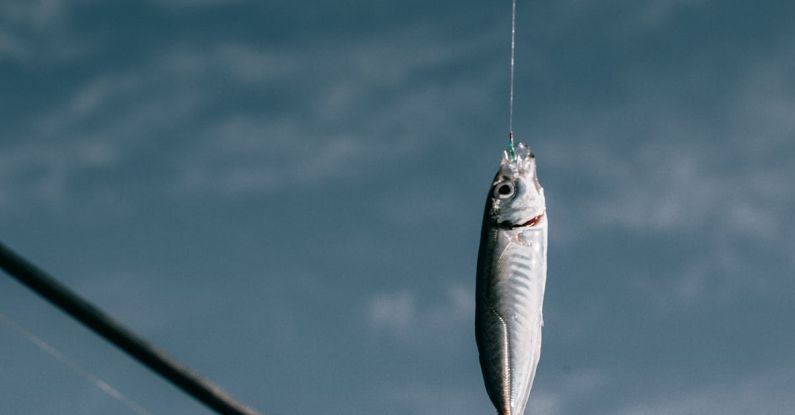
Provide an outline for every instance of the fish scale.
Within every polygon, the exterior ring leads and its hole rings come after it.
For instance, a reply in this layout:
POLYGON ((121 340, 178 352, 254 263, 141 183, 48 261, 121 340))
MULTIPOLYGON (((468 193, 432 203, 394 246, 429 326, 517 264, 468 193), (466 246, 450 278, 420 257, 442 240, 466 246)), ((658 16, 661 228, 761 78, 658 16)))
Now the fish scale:
POLYGON ((478 260, 476 301, 476 336, 484 382, 489 396, 500 415, 522 415, 533 383, 540 355, 541 331, 543 324, 542 307, 546 280, 547 228, 546 210, 543 189, 537 181, 534 156, 523 144, 519 145, 513 157, 506 152, 491 187, 485 208, 478 260))

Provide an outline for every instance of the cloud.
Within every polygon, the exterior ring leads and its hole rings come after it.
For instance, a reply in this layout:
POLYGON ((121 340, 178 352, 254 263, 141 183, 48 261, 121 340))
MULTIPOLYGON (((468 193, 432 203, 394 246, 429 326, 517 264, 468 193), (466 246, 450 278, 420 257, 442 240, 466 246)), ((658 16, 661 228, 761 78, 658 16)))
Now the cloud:
POLYGON ((435 336, 443 336, 451 331, 458 331, 469 327, 474 315, 474 296, 469 287, 459 284, 446 286, 442 294, 437 292, 429 304, 419 300, 420 296, 409 290, 403 290, 392 292, 375 294, 368 300, 366 313, 369 325, 374 331, 383 333, 406 342, 411 342, 435 336))
POLYGON ((186 117, 195 107, 197 102, 190 93, 168 96, 155 95, 140 97, 140 90, 145 88, 145 81, 138 77, 126 75, 93 80, 76 91, 73 96, 58 104, 53 108, 32 116, 29 123, 20 128, 4 132, 8 140, 0 146, 4 162, 0 168, 4 172, 0 182, 4 191, 0 203, 7 207, 15 206, 61 208, 78 199, 88 200, 107 192, 119 192, 120 188, 95 187, 82 179, 86 177, 98 177, 97 172, 116 173, 129 162, 134 148, 175 122, 186 117))
MULTIPOLYGON (((115 189, 90 189, 86 191, 112 193, 149 179, 146 189, 150 194, 191 193, 226 197, 271 192, 287 186, 310 186, 355 176, 373 166, 415 154, 432 143, 429 136, 443 130, 454 133, 450 126, 461 112, 477 107, 482 92, 494 81, 483 78, 475 89, 445 82, 427 82, 416 76, 470 58, 492 47, 489 34, 452 42, 433 25, 384 31, 366 39, 348 42, 342 51, 331 41, 299 49, 278 45, 257 46, 225 42, 199 46, 190 43, 161 46, 128 67, 105 69, 101 67, 62 97, 53 96, 37 115, 2 133, 10 139, 3 145, 5 153, 27 153, 19 159, 37 163, 48 178, 47 183, 33 183, 20 172, 26 166, 15 164, 7 167, 4 199, 23 205, 63 206, 63 199, 76 196, 75 187, 86 185, 81 176, 92 168, 79 159, 69 159, 84 143, 101 144, 114 159, 104 170, 124 177, 125 183, 115 189), (38 146, 24 143, 56 143, 65 160, 57 162, 39 153, 38 146), (239 102, 238 98, 254 90, 266 99, 254 106, 239 102), (158 157, 148 157, 142 152, 161 147, 158 157), (149 171, 168 175, 151 182, 149 171), (48 196, 31 196, 31 188, 37 192, 48 196), (232 114, 229 105, 239 105, 232 114)), ((47 19, 68 21, 69 10, 59 9, 62 17, 47 19)))
POLYGON ((723 151, 712 153, 701 146, 678 143, 673 147, 650 143, 633 155, 604 161, 597 172, 605 182, 603 186, 604 194, 593 209, 598 226, 623 226, 639 232, 673 232, 689 234, 719 229, 724 233, 767 240, 774 237, 777 232, 774 220, 780 213, 777 207, 781 206, 781 192, 786 186, 778 171, 768 171, 768 166, 732 167, 716 166, 713 157, 727 153, 723 151), (761 176, 768 183, 762 187, 756 185, 761 176))
POLYGON ((191 192, 212 193, 229 196, 255 192, 259 193, 275 191, 286 186, 310 185, 327 181, 342 176, 355 174, 356 170, 345 167, 356 161, 360 153, 352 139, 343 135, 331 135, 320 138, 305 138, 307 133, 299 123, 289 117, 261 120, 248 116, 231 116, 219 121, 207 133, 196 136, 197 143, 182 156, 178 157, 180 170, 174 190, 191 192))
POLYGON ((28 52, 24 43, 14 35, 4 30, 0 29, 0 61, 4 58, 9 59, 16 60, 24 58, 27 56, 28 52))
POLYGON ((552 230, 550 240, 557 246, 581 248, 608 235, 618 244, 633 244, 636 239, 664 249, 654 260, 665 266, 665 274, 649 263, 638 263, 629 258, 621 265, 632 278, 628 281, 634 293, 640 295, 655 312, 670 317, 684 311, 734 305, 746 301, 765 301, 771 288, 791 280, 792 262, 791 248, 795 242, 795 223, 790 212, 795 204, 790 181, 795 175, 795 153, 793 149, 795 103, 793 45, 790 41, 750 60, 733 75, 720 80, 722 87, 719 97, 713 97, 708 88, 697 88, 684 94, 672 84, 690 76, 700 80, 703 62, 684 65, 682 72, 663 76, 652 73, 626 79, 628 95, 612 104, 596 108, 565 109, 556 119, 579 119, 571 125, 561 122, 551 139, 537 144, 541 178, 547 190, 552 230), (687 249, 670 249, 673 243, 685 247, 691 240, 699 243, 687 249), (690 105, 694 102, 715 102, 715 106, 690 105), (549 178, 563 185, 549 185, 549 178))
POLYGON ((629 405, 625 408, 614 412, 620 415, 653 415, 718 413, 728 415, 737 415, 753 413, 763 415, 772 415, 785 413, 795 405, 795 398, 792 392, 795 387, 789 368, 791 365, 782 365, 782 369, 775 369, 757 374, 741 379, 735 379, 722 383, 708 386, 694 390, 682 391, 675 393, 666 393, 665 396, 649 402, 629 405))
MULTIPOLYGON (((207 55, 185 53, 169 54, 162 60, 158 54, 150 61, 128 70, 100 73, 76 88, 64 100, 53 99, 54 104, 31 117, 29 122, 14 130, 6 130, 5 135, 10 139, 3 144, 3 156, 8 161, 2 165, 5 206, 16 200, 20 204, 36 201, 59 205, 63 198, 73 193, 78 176, 97 166, 118 171, 137 161, 136 148, 146 147, 146 143, 156 141, 173 131, 176 125, 192 131, 188 123, 193 122, 198 113, 215 94, 210 91, 193 89, 193 83, 211 82, 229 70, 219 64, 230 65, 229 53, 236 56, 242 61, 235 67, 253 64, 253 60, 267 59, 253 52, 248 53, 241 48, 232 48, 222 54, 218 48, 207 55), (31 170, 39 171, 35 176, 25 173, 31 170)), ((233 74, 230 78, 235 82, 250 82, 250 78, 241 79, 233 74)))
POLYGON ((640 21, 647 26, 658 27, 670 20, 675 13, 685 8, 691 8, 704 6, 710 0, 651 0, 641 3, 640 21))
POLYGON ((67 190, 71 185, 75 175, 96 169, 102 169, 113 163, 116 156, 116 148, 110 143, 88 139, 74 142, 45 145, 40 143, 29 143, 5 149, 0 154, 0 188, 2 192, 0 199, 0 207, 8 209, 20 208, 30 203, 39 203, 55 207, 62 206, 67 196, 67 190))
MULTIPOLYGON (((639 91, 616 104, 594 109, 588 108, 575 116, 583 121, 573 126, 564 126, 551 141, 541 143, 538 153, 543 167, 546 163, 557 173, 564 170, 575 171, 591 189, 581 198, 587 198, 587 215, 578 218, 577 231, 563 229, 574 237, 585 228, 598 232, 604 228, 618 226, 640 233, 667 233, 688 234, 707 232, 720 236, 751 238, 761 241, 777 241, 785 236, 781 225, 793 226, 786 218, 788 207, 795 202, 788 191, 788 178, 794 176, 792 144, 795 128, 795 94, 789 86, 794 82, 795 62, 790 56, 795 45, 789 44, 744 67, 736 78, 725 79, 724 104, 714 109, 691 108, 687 101, 695 97, 674 92, 669 83, 679 79, 650 79, 654 74, 628 78, 626 91, 639 91)), ((701 63, 695 62, 684 70, 702 72, 701 63)), ((694 91, 702 101, 709 91, 694 91)), ((572 118, 572 114, 560 114, 560 119, 572 118)))
POLYGON ((749 155, 756 155, 755 153, 781 149, 792 149, 792 143, 795 138, 795 119, 792 115, 795 111, 795 58, 795 42, 790 41, 772 49, 771 55, 750 64, 749 69, 739 84, 739 92, 735 105, 736 116, 733 120, 732 128, 742 134, 740 144, 749 155))
POLYGON ((7 22, 11 22, 16 24, 37 27, 42 27, 53 24, 61 20, 65 17, 66 9, 67 5, 62 0, 46 0, 18 1, 10 0, 3 3, 0 7, 0 18, 7 22))
MULTIPOLYGON (((404 409, 403 413, 422 415, 429 414, 452 413, 461 415, 490 413, 493 409, 486 392, 479 379, 479 373, 474 374, 478 377, 472 386, 477 389, 462 388, 460 385, 456 388, 443 384, 436 384, 417 381, 404 385, 392 385, 389 390, 383 393, 383 400, 389 405, 397 404, 404 409)), ((560 415, 577 413, 577 403, 589 400, 606 385, 607 379, 593 372, 575 372, 557 379, 553 388, 540 383, 542 373, 537 379, 528 401, 527 413, 539 415, 560 415)))
MULTIPOLYGON (((130 68, 98 71, 63 97, 55 97, 35 115, 2 131, 9 140, 2 146, 5 153, 26 153, 28 162, 5 166, 5 199, 54 205, 58 200, 73 194, 87 159, 68 157, 88 144, 104 147, 114 162, 104 167, 131 181, 151 181, 145 188, 152 194, 189 193, 229 196, 272 192, 286 186, 310 186, 351 177, 378 164, 415 154, 429 144, 428 136, 449 126, 458 113, 476 107, 482 91, 443 82, 431 83, 412 77, 417 73, 448 65, 488 49, 491 41, 489 35, 449 44, 436 28, 422 26, 382 32, 368 39, 348 43, 343 50, 320 43, 301 50, 277 45, 260 46, 223 42, 208 45, 178 44, 158 48, 130 68), (22 172, 32 163, 36 164, 48 181, 33 184, 22 172), (39 152, 39 148, 55 141, 64 159, 56 160, 39 152), (253 104, 243 99, 254 91, 261 97, 253 104), (143 151, 158 146, 162 149, 155 158, 143 151), (40 188, 36 192, 50 196, 29 196, 31 188, 40 188), (396 47, 406 52, 398 56, 390 52, 396 47), (153 172, 163 175, 151 182, 153 172), (140 171, 145 162, 149 170, 140 171)), ((491 88, 490 82, 481 82, 479 88, 491 88)), ((92 190, 107 193, 114 189, 92 190)))
POLYGON ((607 36, 617 41, 629 34, 635 36, 659 29, 670 24, 678 24, 677 17, 688 12, 706 10, 711 0, 560 0, 549 4, 535 5, 534 15, 522 16, 523 6, 519 8, 521 26, 523 19, 539 19, 533 22, 533 30, 552 31, 562 36, 588 29, 592 30, 596 24, 601 32, 595 36, 607 36), (544 16, 563 16, 553 20, 545 19, 544 16))
POLYGON ((416 301, 413 295, 407 291, 385 294, 379 294, 370 299, 368 306, 368 314, 370 322, 373 328, 387 331, 400 336, 410 334, 410 330, 416 323, 416 301))
MULTIPOLYGON (((175 77, 175 81, 182 78, 187 82, 202 80, 215 84, 223 84, 227 81, 251 87, 270 88, 280 85, 284 87, 286 82, 294 77, 302 62, 300 58, 280 49, 221 41, 214 44, 205 45, 183 44, 172 45, 154 53, 150 67, 156 76, 161 72, 167 75, 175 77)), ((147 78, 155 79, 151 75, 147 78)))
POLYGON ((411 225, 426 225, 430 223, 438 224, 443 223, 449 226, 465 225, 471 222, 472 217, 467 215, 463 209, 450 209, 455 206, 463 206, 466 201, 464 197, 447 183, 429 176, 419 183, 411 183, 406 185, 406 189, 396 189, 385 195, 379 204, 385 219, 391 221, 400 226, 411 225))
POLYGON ((591 399, 608 384, 608 379, 598 372, 581 370, 571 372, 556 379, 553 387, 549 387, 550 381, 544 382, 544 376, 541 372, 534 382, 534 386, 528 404, 527 412, 550 415, 577 413, 575 409, 578 403, 591 399))
POLYGON ((416 415, 456 414, 461 415, 479 415, 492 410, 484 405, 488 399, 484 390, 480 397, 467 392, 437 385, 413 384, 415 385, 399 386, 391 389, 383 394, 383 399, 388 406, 397 406, 401 408, 401 413, 416 415))
POLYGON ((192 9, 211 8, 235 6, 241 4, 250 3, 246 0, 153 0, 149 2, 154 6, 170 9, 192 9))
POLYGON ((51 61, 68 61, 87 56, 95 47, 95 43, 80 36, 78 28, 72 18, 74 8, 95 0, 77 0, 68 2, 61 0, 41 0, 23 1, 11 0, 0 3, 0 62, 5 60, 25 64, 38 60, 51 61))

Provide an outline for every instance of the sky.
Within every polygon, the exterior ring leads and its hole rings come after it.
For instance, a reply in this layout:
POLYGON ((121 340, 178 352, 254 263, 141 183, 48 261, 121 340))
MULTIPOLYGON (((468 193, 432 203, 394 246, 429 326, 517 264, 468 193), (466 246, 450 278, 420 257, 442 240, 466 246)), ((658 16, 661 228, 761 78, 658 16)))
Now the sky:
MULTIPOLYGON (((475 264, 483 205, 507 135, 511 4, 507 1, 187 1, 12 0, 0 2, 0 240, 162 349, 266 415, 289 414, 480 415, 494 413, 482 383, 474 338, 475 264)), ((795 3, 790 1, 638 0, 518 1, 514 131, 533 148, 547 199, 550 231, 543 348, 527 415, 784 414, 795 405, 795 218, 795 24, 795 3)), ((205 414, 209 412, 10 279, 0 277, 0 412, 18 414, 131 414, 135 412, 13 329, 22 326, 66 358, 153 414, 205 414)))

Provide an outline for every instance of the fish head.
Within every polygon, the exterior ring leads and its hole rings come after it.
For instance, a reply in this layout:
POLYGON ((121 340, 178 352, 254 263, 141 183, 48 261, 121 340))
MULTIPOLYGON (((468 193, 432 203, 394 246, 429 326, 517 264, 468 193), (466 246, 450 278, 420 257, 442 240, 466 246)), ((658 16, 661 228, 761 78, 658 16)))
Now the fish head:
POLYGON ((488 212, 493 224, 499 227, 513 229, 522 227, 533 227, 545 222, 544 217, 546 210, 544 192, 537 178, 535 155, 524 144, 519 143, 513 156, 506 150, 503 154, 499 169, 492 183, 488 201, 488 212))

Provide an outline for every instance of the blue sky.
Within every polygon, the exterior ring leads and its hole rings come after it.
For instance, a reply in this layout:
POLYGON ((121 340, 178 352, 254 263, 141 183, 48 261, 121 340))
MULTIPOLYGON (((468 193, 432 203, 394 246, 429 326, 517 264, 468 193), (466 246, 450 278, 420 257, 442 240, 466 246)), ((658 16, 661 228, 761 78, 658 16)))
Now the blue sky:
MULTIPOLYGON (((474 340, 474 273, 482 207, 506 137, 510 3, 473 1, 121 1, 4 1, 0 6, 0 238, 160 347, 266 414, 493 414, 480 377, 474 340)), ((795 90, 795 3, 783 1, 635 0, 518 2, 515 131, 536 153, 551 223, 543 353, 528 413, 541 415, 590 414, 779 414, 795 406, 794 254, 795 90)), ((21 324, 155 414, 207 412, 7 278, 0 278, 0 313, 21 324)), ((99 414, 131 412, 0 323, 0 412, 20 414, 99 414)))

